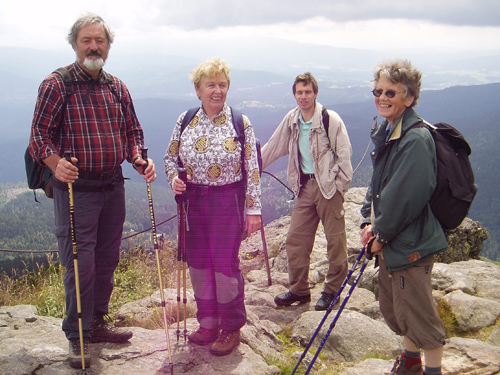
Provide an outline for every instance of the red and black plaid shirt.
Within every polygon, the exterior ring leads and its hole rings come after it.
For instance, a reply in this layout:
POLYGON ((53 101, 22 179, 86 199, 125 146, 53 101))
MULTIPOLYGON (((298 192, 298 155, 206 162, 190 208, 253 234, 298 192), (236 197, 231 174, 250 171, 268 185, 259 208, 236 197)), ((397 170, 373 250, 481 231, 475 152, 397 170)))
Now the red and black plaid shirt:
POLYGON ((144 142, 143 130, 137 118, 131 97, 124 83, 117 78, 106 74, 111 79, 112 84, 106 82, 104 74, 101 70, 98 80, 94 80, 76 62, 66 67, 76 82, 72 84, 73 94, 67 97, 65 84, 59 74, 51 73, 40 86, 33 119, 29 146, 31 155, 39 162, 55 153, 61 156, 69 149, 78 160, 77 167, 84 171, 99 172, 116 168, 126 159, 130 162, 133 155, 138 154, 144 142), (62 112, 65 100, 67 100, 66 109, 62 112))

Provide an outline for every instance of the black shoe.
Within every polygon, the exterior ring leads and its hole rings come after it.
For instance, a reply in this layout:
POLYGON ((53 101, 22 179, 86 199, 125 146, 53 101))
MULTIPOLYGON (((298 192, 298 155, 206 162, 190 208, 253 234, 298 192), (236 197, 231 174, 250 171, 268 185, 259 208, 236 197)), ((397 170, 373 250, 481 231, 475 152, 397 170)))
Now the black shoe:
MULTIPOLYGON (((336 293, 330 293, 322 292, 321 298, 318 300, 316 305, 315 306, 315 310, 319 311, 323 310, 327 310, 330 306, 332 302, 336 295, 336 293)), ((334 308, 339 305, 340 301, 340 298, 338 298, 335 304, 335 305, 331 307, 334 308)))
POLYGON ((288 291, 288 292, 277 295, 274 299, 275 303, 279 306, 289 306, 296 302, 300 304, 306 303, 311 301, 311 296, 310 294, 302 296, 297 295, 290 291, 288 291))
POLYGON ((123 343, 128 341, 134 334, 129 330, 122 328, 115 327, 104 320, 104 317, 94 317, 92 324, 92 333, 91 342, 94 343, 106 342, 119 343, 123 343))
MULTIPOLYGON (((80 341, 79 337, 74 339, 69 339, 69 353, 68 358, 69 364, 72 368, 76 368, 83 369, 82 363, 82 359, 80 345, 80 341)), ((84 358, 84 362, 85 368, 89 368, 91 364, 90 347, 90 338, 83 338, 84 358)))

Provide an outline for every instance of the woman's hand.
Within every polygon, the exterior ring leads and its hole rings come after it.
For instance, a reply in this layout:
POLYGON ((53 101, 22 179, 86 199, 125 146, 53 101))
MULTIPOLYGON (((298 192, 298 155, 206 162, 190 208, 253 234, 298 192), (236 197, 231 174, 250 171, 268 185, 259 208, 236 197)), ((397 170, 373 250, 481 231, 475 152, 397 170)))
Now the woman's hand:
POLYGON ((374 237, 372 229, 373 228, 371 224, 369 224, 362 229, 361 236, 361 242, 363 246, 366 246, 370 239, 374 237))
MULTIPOLYGON (((174 179, 173 186, 172 188, 174 193, 177 195, 181 195, 186 189, 187 187, 185 183, 177 176, 174 179)), ((187 180, 189 181, 191 180, 191 176, 189 175, 187 175, 187 180)))
POLYGON ((247 213, 245 223, 245 232, 246 230, 248 236, 261 228, 261 215, 248 215, 247 213))
MULTIPOLYGON (((373 228, 371 224, 364 227, 361 233, 361 241, 363 246, 366 246, 371 239, 375 237, 373 233, 373 228)), ((383 244, 379 243, 378 241, 374 240, 372 244, 370 249, 372 253, 376 253, 381 251, 383 248, 383 244)))

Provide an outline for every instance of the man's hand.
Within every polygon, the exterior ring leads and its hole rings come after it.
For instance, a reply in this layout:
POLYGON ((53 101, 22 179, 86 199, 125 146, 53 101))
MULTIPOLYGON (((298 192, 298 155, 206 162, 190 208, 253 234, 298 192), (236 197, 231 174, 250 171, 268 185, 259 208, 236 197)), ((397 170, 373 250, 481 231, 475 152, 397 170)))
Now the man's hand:
POLYGON ((136 169, 137 170, 139 174, 144 175, 144 179, 149 183, 154 181, 157 177, 153 160, 149 158, 148 159, 147 161, 145 160, 140 157, 136 158, 133 164, 135 170, 136 169))
POLYGON ((67 183, 74 183, 78 178, 78 168, 74 165, 78 162, 78 158, 72 157, 70 162, 56 154, 53 154, 47 158, 43 159, 44 164, 48 166, 53 172, 55 176, 59 181, 67 183))

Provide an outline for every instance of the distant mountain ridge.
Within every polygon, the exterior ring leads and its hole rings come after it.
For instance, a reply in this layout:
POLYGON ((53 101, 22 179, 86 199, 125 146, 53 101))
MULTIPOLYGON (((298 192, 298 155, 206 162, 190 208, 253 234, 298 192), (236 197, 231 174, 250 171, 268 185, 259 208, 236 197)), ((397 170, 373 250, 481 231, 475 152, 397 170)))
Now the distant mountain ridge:
MULTIPOLYGON (((231 72, 232 78, 227 103, 240 109, 249 117, 262 144, 267 141, 283 117, 295 104, 291 89, 294 76, 308 67, 319 80, 320 89, 318 99, 323 105, 338 112, 346 124, 353 148, 353 167, 358 165, 369 143, 369 131, 372 120, 377 113, 370 90, 371 64, 382 55, 364 51, 353 51, 321 46, 299 45, 291 43, 284 46, 282 56, 269 55, 266 64, 258 64, 253 56, 243 63, 243 58, 229 51, 227 61, 236 61, 238 68, 231 72), (284 63, 292 48, 303 47, 309 56, 322 56, 320 60, 326 62, 323 66, 298 56, 295 68, 284 63)), ((471 86, 470 83, 500 81, 500 56, 492 56, 455 59, 434 56, 432 61, 417 58, 415 63, 424 73, 420 104, 416 109, 429 123, 442 121, 452 124, 465 135, 474 150, 471 157, 479 191, 470 213, 472 218, 481 222, 492 234, 500 225, 500 202, 496 188, 500 180, 500 170, 495 163, 500 157, 500 135, 498 98, 500 94, 500 82, 471 86), (461 85, 438 90, 428 89, 450 85, 458 81, 461 85)), ((137 113, 145 131, 146 144, 160 171, 163 156, 178 116, 188 108, 199 104, 187 74, 198 62, 194 56, 170 56, 161 61, 144 58, 142 65, 132 58, 125 59, 124 52, 113 48, 106 70, 123 79, 132 93, 137 113)), ((38 86, 44 77, 57 67, 70 63, 75 57, 69 46, 66 52, 41 51, 0 47, 0 78, 3 83, 0 93, 0 128, 2 132, 0 147, 6 162, 0 164, 0 182, 16 182, 25 180, 23 156, 28 140, 38 86), (33 68, 33 60, 38 62, 33 68)), ((353 186, 366 186, 371 172, 369 157, 365 158, 354 176, 353 186)), ((268 168, 276 172, 285 168, 286 157, 268 168)), ((166 180, 160 174, 158 183, 166 187, 166 180)), ((266 44, 268 52, 271 44, 266 44)))

